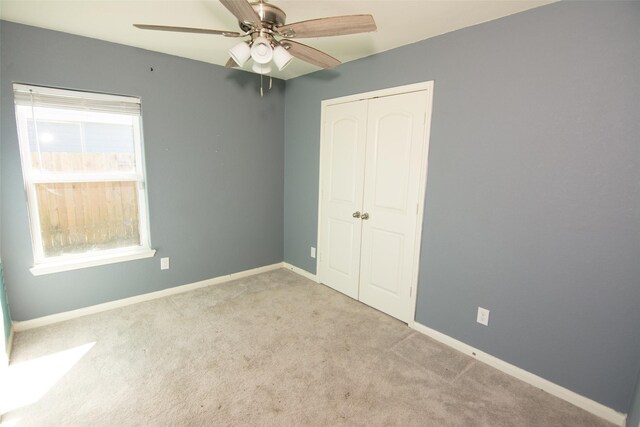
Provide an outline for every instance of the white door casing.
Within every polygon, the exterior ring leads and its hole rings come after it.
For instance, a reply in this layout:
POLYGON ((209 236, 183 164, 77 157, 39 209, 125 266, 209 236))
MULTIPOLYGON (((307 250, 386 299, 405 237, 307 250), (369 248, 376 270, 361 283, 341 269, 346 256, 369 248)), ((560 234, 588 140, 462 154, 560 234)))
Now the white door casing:
MULTIPOLYGON (((320 160, 319 221, 318 234, 318 280, 323 283, 410 324, 415 316, 419 258, 427 172, 431 109, 433 94, 433 81, 322 101, 322 130, 320 160), (362 183, 363 187, 360 209, 356 203, 344 212, 338 212, 328 205, 327 193, 330 184, 327 172, 334 167, 328 164, 336 153, 329 143, 330 133, 340 121, 339 114, 346 114, 354 123, 364 121, 367 131, 364 152, 364 164, 349 158, 350 163, 359 165, 354 172, 364 168, 362 183), (352 225, 349 236, 336 237, 338 228, 334 226, 332 238, 328 236, 329 217, 325 214, 331 211, 335 222, 344 222, 350 209, 368 214, 369 219, 360 221, 360 231, 352 218, 348 224, 352 225), (336 281, 336 267, 341 265, 344 272, 349 265, 349 275, 342 274, 342 282, 336 281), (336 247, 349 254, 348 261, 342 260, 336 247), (347 245, 338 245, 339 240, 348 241, 347 245), (334 243, 333 250, 329 243, 331 238, 334 243), (356 241, 360 232, 360 246, 356 241), (328 268, 330 259, 334 267, 328 268), (363 117, 363 105, 367 106, 363 117), (408 96, 402 100, 400 94, 408 96)), ((362 135, 358 133, 357 141, 351 144, 360 147, 362 135)), ((342 132, 343 138, 348 139, 348 132, 342 132)), ((358 182, 357 173, 351 182, 358 182)))

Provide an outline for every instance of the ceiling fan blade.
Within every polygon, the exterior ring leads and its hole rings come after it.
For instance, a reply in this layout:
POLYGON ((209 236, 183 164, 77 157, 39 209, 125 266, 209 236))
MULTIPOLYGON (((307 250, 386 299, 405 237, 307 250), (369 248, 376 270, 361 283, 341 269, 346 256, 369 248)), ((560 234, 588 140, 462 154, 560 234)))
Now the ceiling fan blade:
POLYGON ((247 0, 220 0, 223 6, 227 8, 240 22, 248 23, 252 25, 255 29, 262 29, 262 24, 260 16, 258 15, 251 5, 247 0))
POLYGON ((225 65, 225 67, 230 68, 234 68, 240 66, 232 59, 234 58, 229 58, 229 59, 225 65))
POLYGON ((278 31, 283 37, 290 38, 305 38, 346 35, 359 33, 376 31, 377 28, 374 19, 372 15, 348 15, 344 16, 339 16, 302 21, 278 27, 278 31))
POLYGON ((239 33, 231 31, 226 31, 205 29, 185 27, 164 26, 157 25, 133 24, 133 26, 140 29, 179 32, 191 33, 208 34, 221 35, 229 37, 238 37, 243 35, 239 33))
POLYGON ((309 46, 290 40, 283 40, 279 43, 293 56, 297 58, 323 68, 331 68, 341 64, 341 62, 327 54, 309 46))

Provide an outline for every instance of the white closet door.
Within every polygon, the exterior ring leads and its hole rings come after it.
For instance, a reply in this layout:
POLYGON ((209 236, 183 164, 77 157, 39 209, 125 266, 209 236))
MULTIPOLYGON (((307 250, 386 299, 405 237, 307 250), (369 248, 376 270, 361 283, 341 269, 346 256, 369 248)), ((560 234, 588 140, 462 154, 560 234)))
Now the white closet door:
POLYGON ((420 183, 422 179, 421 167, 425 146, 424 124, 427 101, 427 93, 423 91, 374 99, 369 102, 363 211, 370 217, 362 222, 362 243, 359 300, 405 322, 409 322, 412 314, 410 292, 415 251, 419 249, 416 237, 420 183))
POLYGON ((343 104, 331 105, 325 111, 325 120, 321 146, 323 151, 321 155, 322 161, 320 175, 322 179, 321 210, 320 226, 323 231, 321 237, 319 259, 319 273, 321 282, 353 298, 358 298, 358 285, 360 262, 361 222, 360 217, 354 217, 354 213, 362 210, 362 203, 365 156, 367 111, 367 101, 358 101, 343 104))

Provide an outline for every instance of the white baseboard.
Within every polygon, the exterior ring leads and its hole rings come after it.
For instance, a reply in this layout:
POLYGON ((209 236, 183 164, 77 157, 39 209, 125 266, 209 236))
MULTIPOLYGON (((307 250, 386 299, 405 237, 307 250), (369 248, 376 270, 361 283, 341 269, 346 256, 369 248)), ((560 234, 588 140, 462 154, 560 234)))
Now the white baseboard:
POLYGON ((181 293, 242 278, 278 269, 283 267, 283 262, 274 264, 205 280, 132 297, 109 302, 70 311, 51 315, 29 320, 12 322, 13 330, 19 332, 68 320, 113 309, 181 293))
POLYGON ((283 268, 284 268, 288 269, 317 283, 319 283, 318 276, 307 271, 294 266, 288 263, 284 262, 282 264, 283 268))
POLYGON ((409 327, 474 358, 488 365, 555 396, 610 422, 620 427, 624 427, 626 423, 626 414, 619 413, 613 409, 574 392, 570 390, 518 367, 491 355, 417 322, 410 322, 409 327))

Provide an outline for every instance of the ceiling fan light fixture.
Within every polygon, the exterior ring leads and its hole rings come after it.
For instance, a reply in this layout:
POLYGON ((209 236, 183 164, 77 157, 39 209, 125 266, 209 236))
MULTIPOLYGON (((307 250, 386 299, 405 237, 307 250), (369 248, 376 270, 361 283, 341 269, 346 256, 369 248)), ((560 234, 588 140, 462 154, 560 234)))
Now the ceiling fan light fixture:
POLYGON ((231 57, 239 66, 243 66, 246 62, 251 56, 251 49, 246 41, 239 43, 229 50, 229 53, 231 57))
POLYGON ((269 64, 263 64, 255 62, 254 62, 252 66, 252 70, 255 72, 259 74, 265 75, 271 73, 272 69, 271 65, 269 64))
POLYGON ((273 56, 273 49, 270 44, 269 40, 263 37, 258 37, 253 40, 253 43, 251 49, 251 56, 256 63, 263 64, 268 64, 272 60, 273 56))
POLYGON ((317 49, 290 39, 295 38, 312 38, 356 34, 376 31, 377 27, 373 16, 368 14, 358 14, 320 18, 285 24, 286 20, 286 13, 277 6, 267 3, 268 0, 218 0, 237 20, 242 32, 199 28, 158 25, 134 24, 134 27, 145 30, 167 31, 185 33, 218 35, 226 37, 247 37, 251 40, 241 42, 229 49, 230 57, 224 66, 228 68, 243 67, 252 59, 251 70, 262 75, 271 74, 272 70, 284 70, 294 57, 321 68, 332 68, 340 64, 339 60, 317 49))
POLYGON ((275 63, 279 70, 283 70, 291 61, 293 57, 285 48, 279 45, 274 48, 273 57, 273 62, 275 63))

